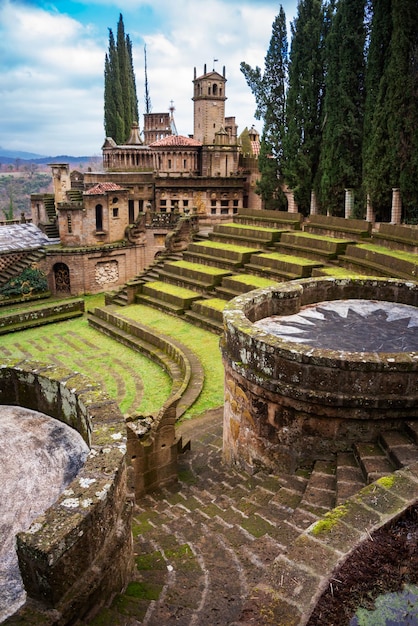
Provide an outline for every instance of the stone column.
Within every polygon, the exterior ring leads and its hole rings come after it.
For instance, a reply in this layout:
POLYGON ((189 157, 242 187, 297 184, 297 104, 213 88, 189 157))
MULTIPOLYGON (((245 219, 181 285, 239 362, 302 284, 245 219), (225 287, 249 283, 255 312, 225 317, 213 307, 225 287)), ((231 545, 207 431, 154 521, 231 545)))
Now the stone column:
POLYGON ((373 224, 375 221, 375 217, 374 210, 371 203, 370 195, 368 193, 367 197, 366 206, 366 221, 370 222, 373 224))
POLYGON ((391 224, 401 224, 402 208, 402 204, 400 190, 399 188, 392 188, 392 196, 391 219, 391 224))
POLYGON ((346 188, 345 191, 345 218, 347 219, 353 216, 354 200, 353 189, 351 188, 346 188))
POLYGON ((288 189, 284 191, 284 192, 287 198, 288 204, 288 212, 291 213, 296 213, 298 212, 298 208, 294 198, 294 194, 292 190, 288 189))
POLYGON ((316 215, 318 212, 317 201, 316 194, 314 190, 311 191, 310 206, 310 215, 316 215))

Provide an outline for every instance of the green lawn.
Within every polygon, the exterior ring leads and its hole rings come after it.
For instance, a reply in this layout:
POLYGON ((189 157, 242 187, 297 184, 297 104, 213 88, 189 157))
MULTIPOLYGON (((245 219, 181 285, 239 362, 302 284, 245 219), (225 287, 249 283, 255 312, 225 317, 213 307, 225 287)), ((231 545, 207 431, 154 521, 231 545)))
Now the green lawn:
MULTIPOLYGON (((81 372, 99 382, 118 403, 123 413, 132 414, 136 412, 153 413, 159 409, 170 394, 171 381, 162 368, 142 355, 122 345, 90 327, 85 316, 67 321, 5 335, 0 338, 0 358, 14 358, 56 363, 81 372)), ((182 320, 143 305, 133 305, 119 309, 121 314, 149 327, 156 332, 171 336, 189 347, 201 360, 205 373, 205 383, 201 394, 194 406, 185 414, 184 419, 198 415, 210 408, 214 408, 223 404, 223 370, 219 347, 219 337, 209 332, 193 326, 182 320)), ((103 295, 85 297, 86 309, 103 305, 103 295)))
POLYGON ((174 338, 184 344, 196 354, 202 363, 205 374, 205 381, 201 395, 191 409, 184 415, 183 420, 200 414, 208 409, 221 406, 223 402, 224 373, 219 346, 219 336, 188 323, 180 319, 144 305, 137 304, 122 308, 120 311, 122 315, 139 323, 144 324, 158 332, 174 338))

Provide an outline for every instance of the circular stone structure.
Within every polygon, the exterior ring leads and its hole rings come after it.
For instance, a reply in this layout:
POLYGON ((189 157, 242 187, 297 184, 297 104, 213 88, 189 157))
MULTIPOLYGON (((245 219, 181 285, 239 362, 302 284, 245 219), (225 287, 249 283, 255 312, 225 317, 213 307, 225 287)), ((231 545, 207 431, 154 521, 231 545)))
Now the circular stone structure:
POLYGON ((355 442, 374 440, 382 429, 402 429, 404 421, 418 419, 418 283, 381 278, 345 279, 320 277, 278 284, 274 287, 256 290, 233 299, 224 309, 224 334, 221 344, 225 372, 224 457, 227 462, 241 464, 251 472, 263 467, 271 470, 294 471, 297 466, 321 458, 328 458, 336 452, 347 449, 355 442))

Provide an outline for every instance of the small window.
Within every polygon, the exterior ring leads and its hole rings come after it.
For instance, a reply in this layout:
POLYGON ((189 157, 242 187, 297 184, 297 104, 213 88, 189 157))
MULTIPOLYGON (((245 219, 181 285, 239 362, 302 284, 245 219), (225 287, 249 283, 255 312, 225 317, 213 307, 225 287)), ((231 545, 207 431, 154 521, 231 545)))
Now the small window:
POLYGON ((183 168, 186 169, 187 167, 187 159, 184 159, 183 162, 183 168))
POLYGON ((216 207, 216 200, 211 200, 211 205, 212 207, 216 207))
POLYGON ((189 205, 189 200, 183 200, 183 207, 188 207, 189 205))
POLYGON ((165 199, 161 199, 160 202, 160 206, 162 206, 166 207, 167 201, 165 199))
POLYGON ((227 215, 229 211, 229 209, 227 208, 221 208, 221 214, 223 215, 227 215))
POLYGON ((68 233, 71 234, 72 232, 72 217, 70 212, 68 212, 67 215, 67 225, 68 233))
POLYGON ((172 166, 172 162, 171 159, 168 159, 168 167, 170 170, 172 166))
POLYGON ((103 208, 101 204, 97 204, 95 208, 95 213, 96 231, 103 231, 103 208))
POLYGON ((216 207, 212 207, 211 209, 211 213, 212 215, 216 214, 216 207))
POLYGON ((228 207, 229 205, 229 200, 221 200, 221 207, 228 207))
POLYGON ((114 207, 113 206, 112 211, 113 218, 118 218, 119 210, 119 208, 118 207, 114 207))
POLYGON ((112 203, 114 204, 118 203, 118 199, 119 198, 115 197, 112 199, 112 203))
POLYGON ((238 207, 239 205, 239 201, 236 199, 233 200, 233 205, 234 207, 238 207))

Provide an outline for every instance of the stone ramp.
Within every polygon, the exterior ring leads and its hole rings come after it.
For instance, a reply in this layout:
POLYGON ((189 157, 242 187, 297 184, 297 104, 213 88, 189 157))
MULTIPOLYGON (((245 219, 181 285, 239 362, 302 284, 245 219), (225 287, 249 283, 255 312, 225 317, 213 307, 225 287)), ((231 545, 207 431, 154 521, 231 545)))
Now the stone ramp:
MULTIPOLYGON (((361 452, 346 451, 330 461, 318 460, 312 468, 302 469, 293 474, 275 475, 260 472, 251 476, 242 470, 222 465, 222 408, 198 418, 182 423, 179 429, 183 438, 192 439, 192 448, 179 459, 179 483, 170 488, 146 495, 136 506, 133 525, 136 559, 135 570, 130 584, 124 593, 116 597, 111 606, 85 624, 111 626, 141 624, 149 626, 173 625, 186 626, 244 625, 243 617, 255 587, 267 579, 272 586, 281 584, 271 576, 276 558, 286 559, 305 531, 348 496, 356 493, 370 481, 360 470, 356 455, 361 464, 361 452)), ((416 440, 410 439, 417 430, 413 427, 408 440, 389 433, 383 435, 387 458, 391 457, 393 447, 416 446, 416 440)), ((264 605, 250 623, 260 625, 277 624, 273 603, 264 605), (264 620, 269 614, 273 621, 264 620)), ((391 463, 385 470, 392 472, 400 465, 391 463)), ((413 448, 409 447, 407 458, 417 458, 412 453, 413 448)), ((370 448, 364 451, 370 461, 370 448)))

